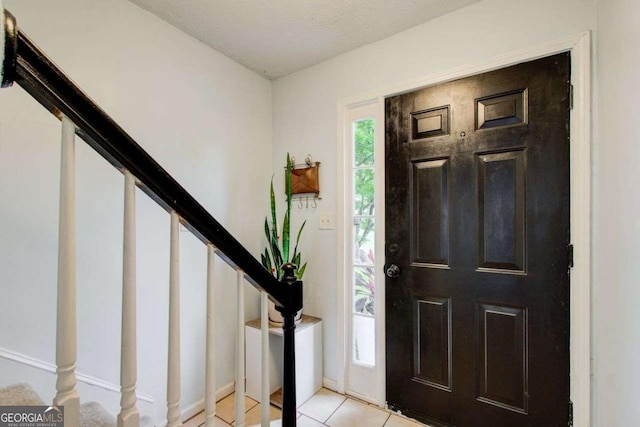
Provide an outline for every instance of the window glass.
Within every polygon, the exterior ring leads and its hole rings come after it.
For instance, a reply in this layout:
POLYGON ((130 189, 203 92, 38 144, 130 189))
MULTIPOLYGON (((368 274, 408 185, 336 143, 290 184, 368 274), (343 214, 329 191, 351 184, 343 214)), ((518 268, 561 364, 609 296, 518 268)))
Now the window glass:
POLYGON ((352 293, 353 313, 352 318, 353 360, 362 364, 375 365, 375 240, 375 211, 374 206, 375 184, 374 151, 374 119, 366 119, 353 122, 353 160, 352 164, 353 194, 353 256, 352 293))

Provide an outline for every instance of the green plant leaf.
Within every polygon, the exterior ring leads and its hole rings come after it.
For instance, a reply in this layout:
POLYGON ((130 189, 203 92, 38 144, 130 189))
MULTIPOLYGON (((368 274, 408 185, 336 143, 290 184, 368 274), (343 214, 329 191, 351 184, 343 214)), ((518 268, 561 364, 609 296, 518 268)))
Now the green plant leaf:
POLYGON ((267 239, 267 242, 270 242, 271 238, 271 232, 268 224, 268 220, 267 217, 265 217, 264 226, 265 235, 267 239))
POLYGON ((302 279, 303 276, 307 266, 307 265, 306 261, 303 266, 298 270, 298 279, 302 279))
POLYGON ((290 237, 290 213, 288 210, 285 214, 283 226, 283 233, 282 246, 283 258, 284 262, 289 262, 290 237))
POLYGON ((282 255, 279 247, 278 242, 275 238, 271 237, 271 247, 274 264, 275 267, 279 270, 283 263, 282 259, 282 255))
POLYGON ((273 265, 271 261, 271 257, 270 256, 267 248, 265 248, 264 254, 261 255, 263 262, 263 264, 272 275, 276 272, 273 270, 273 265))
POLYGON ((283 258, 284 262, 289 262, 290 244, 290 229, 291 209, 292 187, 292 177, 291 179, 293 164, 289 153, 287 153, 287 160, 285 176, 285 187, 286 201, 287 205, 283 225, 282 248, 283 258))
POLYGON ((298 231, 296 239, 296 241, 294 249, 294 257, 298 252, 298 246, 301 234, 306 224, 306 220, 305 220, 298 231))
POLYGON ((294 255, 291 262, 297 266, 301 265, 300 264, 301 254, 299 253, 295 254, 294 255))
POLYGON ((287 212, 290 212, 291 208, 292 188, 292 174, 293 164, 289 153, 287 153, 287 162, 285 178, 285 191, 287 198, 287 212))
POLYGON ((278 236, 277 225, 277 219, 276 204, 275 193, 273 183, 273 176, 272 176, 270 188, 270 202, 272 221, 272 236, 277 240, 278 236))
POLYGON ((273 235, 269 226, 267 218, 265 217, 264 227, 265 235, 267 239, 268 245, 265 249, 265 253, 266 261, 268 261, 268 266, 263 260, 263 265, 272 273, 278 273, 271 270, 277 262, 277 254, 279 254, 279 251, 277 239, 274 240, 273 235), (269 253, 269 247, 271 248, 271 252, 273 255, 273 265, 269 253))

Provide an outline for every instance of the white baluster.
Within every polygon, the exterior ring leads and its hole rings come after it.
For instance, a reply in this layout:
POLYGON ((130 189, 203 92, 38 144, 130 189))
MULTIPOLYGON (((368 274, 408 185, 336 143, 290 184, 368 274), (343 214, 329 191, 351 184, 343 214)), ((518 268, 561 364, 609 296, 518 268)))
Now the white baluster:
POLYGON ((215 247, 211 244, 207 244, 207 312, 206 335, 206 355, 205 378, 205 401, 206 427, 214 427, 215 423, 216 403, 215 359, 215 307, 214 284, 214 273, 215 247))
POLYGON ((75 125, 66 117, 62 117, 61 165, 60 178, 60 197, 58 251, 57 325, 56 340, 56 360, 57 370, 56 395, 54 399, 54 405, 65 405, 65 424, 74 427, 79 425, 79 397, 76 387, 76 377, 75 373, 76 363, 76 254, 75 231, 75 125))
POLYGON ((179 280, 179 218, 176 212, 172 211, 171 216, 170 249, 170 284, 169 307, 169 328, 168 363, 167 396, 168 411, 167 412, 167 427, 181 426, 180 413, 181 386, 180 369, 180 303, 179 280))
POLYGON ((236 358, 235 400, 235 427, 245 427, 245 422, 245 357, 244 353, 245 343, 244 296, 244 274, 242 270, 237 270, 237 327, 236 358))
POLYGON ((117 419, 117 427, 139 427, 140 417, 136 404, 137 356, 136 329, 137 325, 136 314, 136 234, 135 211, 135 177, 129 172, 125 170, 123 252, 123 275, 121 349, 121 371, 120 375, 121 395, 121 409, 117 419))
POLYGON ((262 346, 261 369, 262 374, 261 383, 261 423, 262 427, 268 427, 270 424, 270 380, 269 371, 270 367, 269 358, 269 334, 268 311, 268 294, 262 290, 261 295, 261 330, 262 346))

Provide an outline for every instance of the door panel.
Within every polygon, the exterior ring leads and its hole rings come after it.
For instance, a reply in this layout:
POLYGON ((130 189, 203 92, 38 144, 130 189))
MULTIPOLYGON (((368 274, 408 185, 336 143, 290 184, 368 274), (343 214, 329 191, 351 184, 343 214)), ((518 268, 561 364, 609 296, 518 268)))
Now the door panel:
POLYGON ((449 221, 448 217, 449 205, 449 175, 448 171, 449 163, 447 159, 413 162, 412 167, 412 179, 410 185, 412 196, 410 211, 412 218, 411 240, 412 266, 439 266, 444 267, 448 265, 449 251, 449 221))
POLYGON ((525 261, 526 238, 525 225, 525 190, 526 186, 525 161, 525 150, 517 150, 508 152, 481 154, 477 155, 478 207, 478 257, 479 269, 488 269, 498 272, 525 272, 525 261))
POLYGON ((428 385, 446 390, 451 390, 451 329, 450 300, 446 298, 428 297, 423 297, 415 300, 416 325, 414 341, 414 380, 422 382, 428 385))
POLYGON ((569 107, 568 102, 569 54, 561 54, 386 99, 386 244, 394 249, 386 254, 386 263, 398 265, 400 276, 386 280, 387 399, 390 406, 424 421, 447 426, 558 426, 567 424, 569 392, 569 302, 567 245, 569 237, 569 107))
POLYGON ((526 309, 521 307, 510 307, 479 303, 477 308, 479 329, 478 354, 480 355, 478 364, 479 392, 478 400, 518 412, 526 414, 528 404, 527 330, 526 309))

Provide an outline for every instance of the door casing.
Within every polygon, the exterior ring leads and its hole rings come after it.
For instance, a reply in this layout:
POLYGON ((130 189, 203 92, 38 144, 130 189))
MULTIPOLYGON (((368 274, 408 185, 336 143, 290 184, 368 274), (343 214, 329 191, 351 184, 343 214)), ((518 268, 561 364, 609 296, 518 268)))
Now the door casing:
MULTIPOLYGON (((337 248, 337 281, 338 289, 337 350, 338 370, 336 383, 326 380, 324 385, 341 393, 345 392, 347 357, 347 310, 345 293, 350 291, 346 285, 345 274, 349 267, 345 263, 344 249, 350 245, 349 237, 345 231, 345 219, 347 215, 344 187, 345 175, 349 169, 345 162, 345 150, 349 148, 350 134, 344 131, 351 126, 348 120, 350 110, 366 104, 375 104, 377 108, 376 123, 384 127, 384 98, 457 79, 564 52, 571 52, 571 82, 573 86, 573 107, 570 113, 570 181, 571 217, 570 231, 574 248, 574 264, 570 276, 570 393, 574 411, 573 418, 575 426, 590 426, 592 406, 591 401, 591 264, 591 71, 591 31, 586 31, 575 35, 520 50, 439 73, 435 73, 412 81, 377 89, 368 93, 340 99, 337 106, 338 139, 337 248)), ((384 292, 380 291, 376 294, 382 308, 377 312, 377 321, 382 324, 377 329, 378 354, 384 356, 378 359, 378 370, 380 389, 376 403, 383 408, 386 401, 385 391, 384 328, 384 292)), ((384 159, 376 164, 376 176, 384 176, 385 166, 384 159)), ((384 228, 384 210, 380 210, 375 226, 384 228)), ((378 191, 376 204, 384 203, 384 191, 378 191)), ((376 260, 384 260, 384 252, 376 254, 376 260)), ((384 138, 377 138, 375 143, 384 145, 384 138)))

